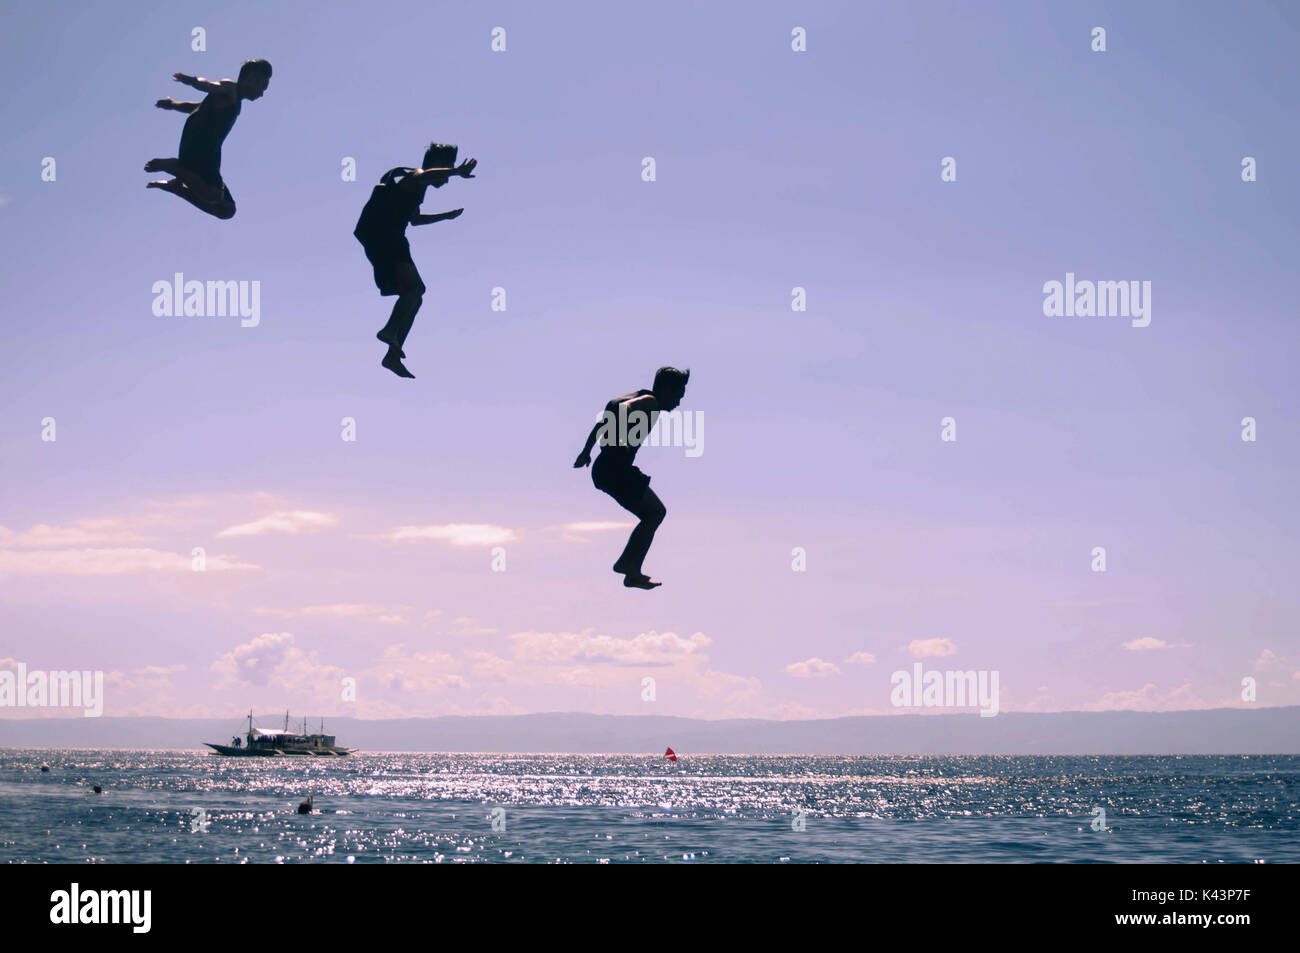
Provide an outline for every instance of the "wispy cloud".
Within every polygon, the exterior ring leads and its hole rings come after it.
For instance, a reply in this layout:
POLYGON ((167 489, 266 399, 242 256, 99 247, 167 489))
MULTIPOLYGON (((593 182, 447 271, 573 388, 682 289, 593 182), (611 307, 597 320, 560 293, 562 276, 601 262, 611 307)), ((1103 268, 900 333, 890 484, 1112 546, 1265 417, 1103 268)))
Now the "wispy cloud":
POLYGON ((417 526, 411 525, 398 527, 378 537, 389 542, 411 542, 432 541, 441 542, 460 547, 478 547, 498 545, 518 539, 518 534, 509 528, 492 524, 468 523, 454 523, 450 524, 417 526))
POLYGON ((386 647, 380 659, 365 670, 365 677, 378 683, 385 690, 393 693, 423 695, 436 693, 448 688, 469 689, 469 683, 459 672, 462 663, 447 652, 412 650, 403 642, 386 647))
POLYGON ((496 628, 479 625, 480 619, 461 615, 452 620, 452 627, 449 634, 459 636, 489 635, 498 632, 496 628))
POLYGON ((625 529, 636 525, 631 521, 579 521, 561 524, 560 528, 572 532, 597 532, 625 529))
MULTIPOLYGON (((648 632, 626 640, 584 633, 515 633, 513 659, 485 650, 464 651, 461 656, 470 661, 472 679, 505 683, 514 688, 554 687, 567 695, 567 689, 581 688, 612 701, 616 710, 629 695, 642 703, 643 675, 637 668, 653 666, 661 688, 669 685, 672 697, 683 703, 723 704, 729 715, 759 715, 765 706, 758 700, 763 686, 758 678, 719 671, 711 667, 704 650, 711 641, 700 632, 687 639, 671 633, 648 632)), ((705 715, 705 710, 696 710, 695 715, 705 715)))
POLYGON ((1183 648, 1190 647, 1188 643, 1170 643, 1154 637, 1142 637, 1122 644, 1123 648, 1130 651, 1150 651, 1171 648, 1183 648))
POLYGON ((217 533, 217 538, 223 538, 266 535, 271 534, 288 534, 293 535, 318 532, 338 525, 339 519, 332 514, 317 511, 303 510, 275 511, 257 520, 229 527, 217 533))
POLYGON ((621 664, 669 665, 693 654, 700 653, 713 643, 700 631, 687 638, 671 632, 660 633, 653 631, 639 634, 629 639, 594 634, 590 629, 580 633, 524 632, 509 636, 514 641, 516 657, 522 660, 541 662, 560 662, 580 659, 621 664))
POLYGON ((626 531, 636 525, 634 521, 610 521, 579 521, 566 523, 548 528, 561 530, 561 539, 572 542, 589 542, 588 534, 617 531, 626 531))
MULTIPOLYGON (((91 548, 87 549, 15 551, 0 549, 0 572, 66 575, 116 575, 140 573, 191 572, 195 569, 191 555, 146 548, 91 548)), ((212 572, 261 569, 255 564, 242 562, 233 556, 210 554, 205 557, 205 571, 212 572)))
MULTIPOLYGON (((1296 666, 1286 658, 1268 649, 1263 649, 1254 662, 1254 670, 1273 678, 1289 675, 1293 680, 1300 680, 1300 667, 1296 666)), ((1272 681, 1271 684, 1281 684, 1276 681, 1272 681)))
POLYGON ((133 674, 151 677, 164 677, 187 670, 187 666, 183 664, 174 664, 176 665, 164 666, 149 665, 139 669, 133 670, 133 674))
POLYGON ((142 535, 132 528, 129 521, 118 518, 81 519, 62 526, 39 524, 24 532, 16 532, 0 525, 0 548, 73 547, 109 544, 151 543, 156 538, 142 535))
POLYGON ((367 619, 386 624, 407 624, 408 620, 399 612, 383 606, 355 603, 336 603, 303 607, 296 609, 285 609, 266 607, 257 607, 252 610, 256 613, 287 618, 302 616, 361 619, 367 619))
POLYGON ((841 674, 841 670, 833 663, 825 661, 816 656, 806 660, 789 664, 785 667, 785 671, 794 677, 801 678, 818 678, 832 676, 841 674))
POLYGON ((1197 696, 1189 683, 1162 694, 1154 683, 1147 683, 1140 689, 1107 692, 1095 702, 1082 706, 1085 711, 1115 711, 1119 710, 1140 711, 1163 711, 1180 710, 1206 707, 1204 701, 1197 696))

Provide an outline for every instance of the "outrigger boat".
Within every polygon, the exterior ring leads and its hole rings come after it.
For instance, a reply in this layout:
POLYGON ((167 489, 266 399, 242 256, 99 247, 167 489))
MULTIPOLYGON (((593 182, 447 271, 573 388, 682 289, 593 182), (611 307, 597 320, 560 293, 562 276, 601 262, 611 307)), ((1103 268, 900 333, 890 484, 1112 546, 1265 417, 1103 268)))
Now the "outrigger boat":
POLYGON ((289 731, 289 715, 286 711, 283 730, 265 730, 253 727, 253 716, 251 710, 248 717, 248 728, 244 741, 237 736, 233 737, 229 745, 204 743, 219 755, 239 757, 280 757, 284 756, 315 757, 339 757, 351 754, 352 750, 336 746, 335 736, 325 734, 322 719, 320 733, 308 734, 305 718, 301 734, 289 731))

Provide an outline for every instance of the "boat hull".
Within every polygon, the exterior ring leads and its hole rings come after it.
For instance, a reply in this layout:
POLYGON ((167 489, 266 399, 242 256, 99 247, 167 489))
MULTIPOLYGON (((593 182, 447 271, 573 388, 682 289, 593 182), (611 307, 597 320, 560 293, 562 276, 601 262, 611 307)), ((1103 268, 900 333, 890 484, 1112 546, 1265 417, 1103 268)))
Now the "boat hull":
POLYGON ((278 748, 268 746, 246 747, 238 747, 213 743, 204 743, 218 755, 229 757, 346 757, 352 752, 347 749, 296 749, 292 747, 278 748))

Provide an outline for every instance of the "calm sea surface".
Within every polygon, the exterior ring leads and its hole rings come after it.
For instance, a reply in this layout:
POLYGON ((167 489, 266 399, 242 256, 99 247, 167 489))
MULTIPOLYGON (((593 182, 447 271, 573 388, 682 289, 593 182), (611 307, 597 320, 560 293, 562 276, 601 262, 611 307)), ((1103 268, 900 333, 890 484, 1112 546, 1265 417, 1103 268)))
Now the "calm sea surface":
POLYGON ((668 863, 747 862, 1300 862, 1300 756, 1020 757, 693 756, 672 765, 658 758, 615 755, 362 754, 342 759, 227 759, 193 751, 0 750, 0 862, 276 863, 511 862, 668 863), (310 793, 314 812, 300 816, 294 808, 310 793), (1105 811, 1105 830, 1093 830, 1097 808, 1105 811))

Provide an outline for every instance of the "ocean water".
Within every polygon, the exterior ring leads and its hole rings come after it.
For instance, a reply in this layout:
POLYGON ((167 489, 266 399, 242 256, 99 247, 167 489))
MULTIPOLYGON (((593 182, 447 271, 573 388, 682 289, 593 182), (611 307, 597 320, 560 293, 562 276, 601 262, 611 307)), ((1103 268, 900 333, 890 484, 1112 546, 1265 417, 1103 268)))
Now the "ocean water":
POLYGON ((229 759, 190 751, 119 751, 0 749, 0 862, 363 863, 579 862, 584 863, 1030 862, 1269 863, 1300 861, 1299 756, 983 757, 683 756, 675 766, 656 756, 367 753, 341 759, 229 759), (310 793, 314 813, 299 816, 295 806, 310 793), (1105 812, 1105 830, 1094 830, 1098 807, 1105 812))

